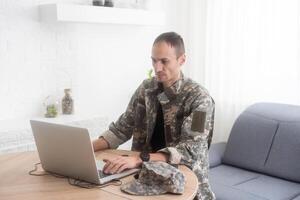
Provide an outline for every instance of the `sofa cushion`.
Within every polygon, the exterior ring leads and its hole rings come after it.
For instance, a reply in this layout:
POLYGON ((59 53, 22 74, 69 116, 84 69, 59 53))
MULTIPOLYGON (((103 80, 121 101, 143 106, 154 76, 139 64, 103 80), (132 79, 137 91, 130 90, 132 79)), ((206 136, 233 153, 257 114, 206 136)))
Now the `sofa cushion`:
POLYGON ((266 173, 289 180, 294 181, 300 182, 300 122, 281 122, 279 126, 278 130, 274 139, 268 159, 266 163, 265 170, 266 173))
POLYGON ((295 198, 300 192, 300 184, 294 182, 288 181, 282 179, 261 174, 222 164, 216 167, 210 169, 209 174, 209 178, 211 186, 213 191, 217 196, 217 200, 222 199, 239 199, 239 194, 241 199, 245 200, 252 199, 266 199, 279 200, 286 199, 286 200, 295 198))
POLYGON ((209 180, 214 182, 219 183, 223 185, 232 186, 242 183, 246 181, 251 180, 260 176, 260 174, 258 173, 253 172, 234 167, 227 165, 219 165, 219 166, 212 168, 209 171, 209 180))
POLYGON ((253 194, 255 194, 258 196, 273 200, 276 200, 291 199, 296 196, 300 193, 300 184, 269 176, 264 175, 258 176, 260 177, 245 182, 234 186, 234 188, 253 194))
POLYGON ((292 200, 300 200, 300 192, 296 197, 292 198, 292 200))
POLYGON ((285 104, 275 103, 257 103, 248 107, 247 110, 248 113, 254 113, 261 116, 278 121, 300 121, 300 106, 296 105, 285 104))
POLYGON ((222 157, 223 157, 226 146, 226 143, 224 142, 220 142, 222 143, 215 143, 211 144, 209 151, 209 164, 210 168, 216 167, 222 163, 222 157))
POLYGON ((260 172, 262 172, 262 170, 266 161, 272 141, 278 127, 278 123, 276 120, 270 119, 260 115, 247 111, 248 109, 238 117, 233 126, 229 137, 224 155, 222 162, 225 164, 233 165, 239 167, 260 172))
POLYGON ((211 185, 212 189, 216 196, 216 200, 268 200, 268 199, 257 196, 257 195, 242 191, 238 189, 234 188, 230 186, 222 185, 222 184, 211 181, 211 185))

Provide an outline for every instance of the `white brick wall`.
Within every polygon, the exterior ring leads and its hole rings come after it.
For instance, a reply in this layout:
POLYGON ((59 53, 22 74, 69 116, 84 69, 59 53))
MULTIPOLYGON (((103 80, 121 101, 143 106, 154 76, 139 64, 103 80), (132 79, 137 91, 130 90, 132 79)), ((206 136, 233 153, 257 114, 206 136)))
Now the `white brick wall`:
POLYGON ((60 100, 63 95, 63 88, 72 87, 75 104, 75 111, 77 115, 97 115, 110 121, 115 120, 124 111, 131 96, 137 87, 146 76, 146 72, 151 66, 151 48, 154 38, 163 31, 176 30, 177 21, 173 16, 177 15, 177 10, 172 10, 175 1, 171 0, 167 10, 167 20, 172 21, 171 26, 161 27, 156 27, 121 25, 112 25, 81 23, 43 23, 39 19, 38 5, 42 3, 64 2, 73 3, 91 3, 91 0, 19 0, 15 1, 7 0, 0 0, 0 151, 28 150, 33 148, 32 143, 32 136, 27 124, 28 120, 35 117, 42 117, 44 113, 43 101, 47 95, 54 95, 60 100), (13 126, 9 129, 5 128, 9 120, 13 126))
MULTIPOLYGON (((0 135, 0 153, 13 152, 35 150, 36 148, 32 132, 30 125, 29 120, 6 120, 6 124, 1 124, 0 135), (18 124, 18 126, 15 125, 18 124)), ((68 125, 83 127, 88 129, 92 139, 98 138, 101 133, 107 129, 109 122, 107 118, 94 116, 85 117, 79 116, 60 116, 57 118, 46 119, 44 118, 39 118, 39 120, 42 120, 55 123, 60 123, 68 125)))

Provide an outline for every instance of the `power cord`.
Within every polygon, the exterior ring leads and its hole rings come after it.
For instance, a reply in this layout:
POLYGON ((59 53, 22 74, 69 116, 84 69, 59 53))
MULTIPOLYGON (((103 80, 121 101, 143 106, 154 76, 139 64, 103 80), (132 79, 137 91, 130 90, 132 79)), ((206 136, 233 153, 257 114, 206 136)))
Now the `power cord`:
POLYGON ((37 176, 44 176, 49 175, 53 176, 57 178, 66 178, 68 177, 60 175, 53 173, 49 172, 39 173, 33 173, 38 171, 38 165, 42 164, 41 163, 37 163, 35 164, 34 165, 34 169, 28 172, 30 174, 28 175, 37 176))
POLYGON ((108 183, 100 185, 95 184, 86 182, 79 179, 76 179, 61 175, 56 174, 51 172, 38 173, 34 173, 38 171, 38 165, 42 164, 41 163, 37 163, 35 164, 34 165, 34 169, 28 172, 30 174, 28 175, 37 176, 44 176, 49 175, 58 178, 65 178, 67 179, 69 184, 73 186, 74 186, 87 189, 98 188, 102 188, 111 185, 119 186, 122 185, 122 181, 118 179, 115 179, 108 183))

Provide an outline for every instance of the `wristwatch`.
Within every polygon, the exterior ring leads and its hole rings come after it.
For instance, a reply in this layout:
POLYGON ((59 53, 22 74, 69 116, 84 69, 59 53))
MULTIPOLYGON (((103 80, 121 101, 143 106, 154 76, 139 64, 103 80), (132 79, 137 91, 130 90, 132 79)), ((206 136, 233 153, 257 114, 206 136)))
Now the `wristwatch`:
POLYGON ((143 162, 148 162, 150 159, 150 155, 148 151, 142 151, 139 156, 143 162))

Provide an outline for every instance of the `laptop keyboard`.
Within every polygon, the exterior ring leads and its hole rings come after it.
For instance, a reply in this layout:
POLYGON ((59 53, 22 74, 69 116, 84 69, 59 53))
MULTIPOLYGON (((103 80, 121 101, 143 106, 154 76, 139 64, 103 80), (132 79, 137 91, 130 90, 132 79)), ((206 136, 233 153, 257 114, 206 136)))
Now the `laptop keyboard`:
POLYGON ((110 174, 105 174, 102 170, 98 170, 99 177, 102 178, 106 177, 107 176, 112 175, 110 174))
POLYGON ((105 164, 106 163, 102 161, 104 160, 96 160, 97 170, 98 168, 98 173, 100 178, 103 178, 110 175, 112 174, 105 174, 102 169, 103 169, 103 168, 105 164))

